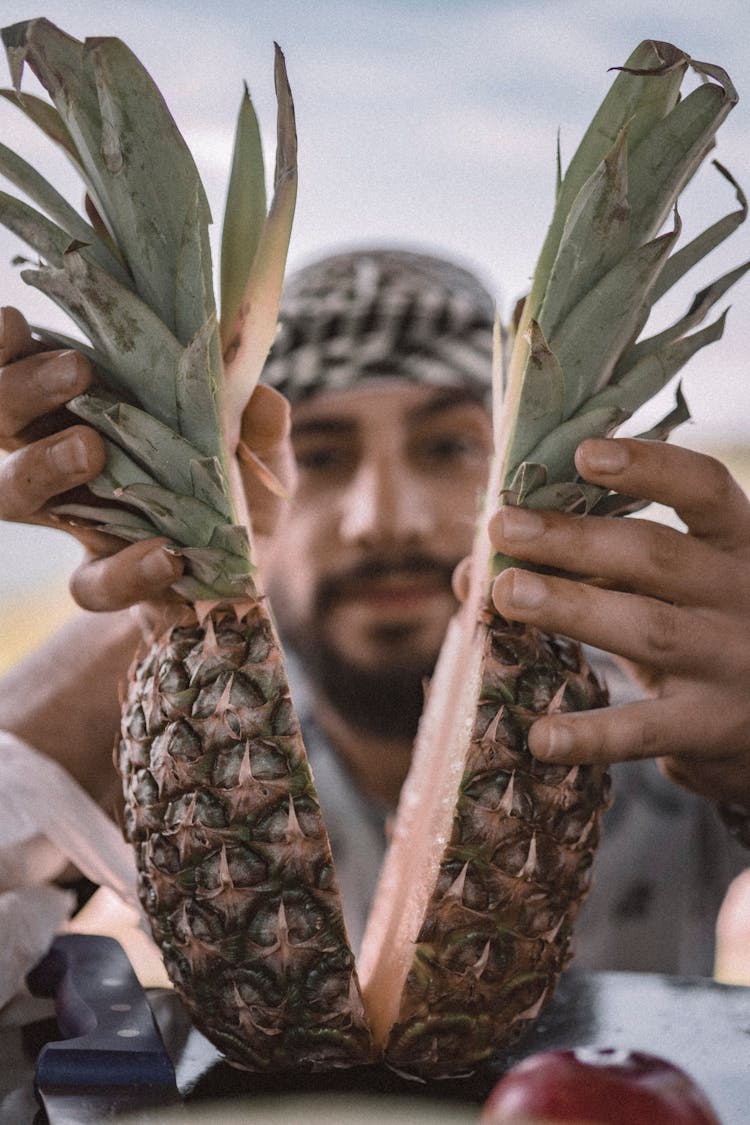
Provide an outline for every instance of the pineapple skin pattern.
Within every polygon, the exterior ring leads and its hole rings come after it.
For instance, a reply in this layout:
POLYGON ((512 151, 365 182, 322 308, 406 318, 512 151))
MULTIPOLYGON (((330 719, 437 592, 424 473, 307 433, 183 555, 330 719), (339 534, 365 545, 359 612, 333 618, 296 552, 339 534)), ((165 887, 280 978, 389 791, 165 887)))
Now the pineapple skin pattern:
POLYGON ((322 1069, 368 1062, 373 1052, 345 929, 331 853, 273 627, 263 600, 257 600, 242 621, 230 610, 214 610, 202 624, 173 625, 134 666, 124 706, 118 760, 126 802, 125 833, 134 846, 139 873, 139 894, 169 974, 197 1024, 233 1063, 250 1070, 322 1069))
POLYGON ((441 859, 437 882, 429 902, 386 1051, 386 1059, 398 1069, 427 1078, 468 1070, 517 1040, 529 1028, 552 993, 571 956, 572 923, 589 888, 603 811, 611 804, 610 779, 605 767, 543 764, 530 755, 527 738, 530 724, 541 714, 607 706, 607 693, 587 664, 581 645, 569 639, 510 622, 488 611, 481 626, 482 680, 469 748, 453 816, 453 833, 441 859))
MULTIPOLYGON (((135 666, 124 705, 118 764, 125 788, 125 833, 134 846, 140 875, 139 894, 169 974, 198 1026, 236 1065, 251 1070, 322 1069, 375 1062, 352 953, 347 941, 331 852, 271 622, 262 600, 240 622, 231 610, 215 611, 202 624, 174 625, 135 666)), ((481 627, 484 640, 482 687, 448 847, 443 856, 384 1058, 395 1069, 427 1079, 467 1071, 520 1036, 550 997, 569 958, 573 919, 589 885, 601 814, 610 797, 604 768, 544 765, 531 758, 525 735, 537 714, 606 705, 607 699, 575 642, 511 624, 493 614, 481 627)))
MULTIPOLYGON (((272 338, 296 184, 292 111, 281 60, 277 64, 281 127, 274 202, 245 200, 246 166, 259 167, 257 129, 241 116, 235 215, 256 212, 261 232, 242 262, 233 264, 237 311, 221 319, 229 345, 221 354, 211 287, 204 196, 192 161, 150 79, 118 40, 75 41, 41 19, 3 31, 17 89, 26 63, 40 76, 57 107, 52 114, 27 96, 18 107, 79 160, 89 192, 91 227, 9 150, 0 145, 1 169, 57 221, 2 196, 0 216, 48 264, 22 274, 78 321, 107 393, 83 395, 68 406, 106 436, 109 463, 85 504, 61 504, 55 512, 129 540, 165 535, 187 562, 178 592, 197 607, 190 621, 171 627, 134 668, 124 705, 119 761, 126 801, 126 833, 136 849, 143 902, 170 973, 199 1026, 237 1065, 255 1070, 356 1065, 372 1061, 373 1048, 342 917, 330 851, 272 625, 255 589, 251 545, 231 486, 238 422, 272 338), (174 236, 152 239, 176 219, 172 191, 160 193, 150 160, 156 150, 168 186, 185 188, 181 225, 174 236), (153 449, 168 445, 172 455, 153 465, 153 449)), ((596 495, 570 477, 574 447, 586 436, 607 434, 661 387, 687 357, 720 335, 724 320, 686 336, 741 272, 717 280, 674 328, 632 348, 653 300, 745 219, 747 201, 735 183, 740 209, 663 264, 678 233, 655 237, 678 192, 695 170, 737 95, 719 68, 691 63, 715 81, 676 101, 688 57, 668 44, 647 43, 634 54, 621 96, 607 101, 559 189, 557 211, 511 357, 510 394, 502 417, 525 422, 496 447, 511 453, 501 487, 509 503, 604 512, 627 510, 628 498, 596 495), (635 170, 650 187, 630 227, 647 245, 589 237, 602 215, 621 221, 627 134, 642 94, 640 77, 664 84, 664 98, 642 120, 664 130, 638 149, 635 170), (612 291, 627 315, 611 318, 612 291), (558 299, 581 297, 570 313, 558 299)), ((571 925, 587 884, 609 786, 603 770, 541 766, 529 755, 525 733, 534 714, 602 705, 605 699, 574 643, 492 621, 481 624, 482 679, 447 847, 418 930, 395 1022, 384 1045, 385 1060, 402 1071, 428 1078, 464 1071, 518 1036, 548 998, 569 956, 571 925)), ((662 437, 686 414, 681 405, 645 438, 662 437)), ((64 337, 43 334, 52 346, 71 346, 64 337)))

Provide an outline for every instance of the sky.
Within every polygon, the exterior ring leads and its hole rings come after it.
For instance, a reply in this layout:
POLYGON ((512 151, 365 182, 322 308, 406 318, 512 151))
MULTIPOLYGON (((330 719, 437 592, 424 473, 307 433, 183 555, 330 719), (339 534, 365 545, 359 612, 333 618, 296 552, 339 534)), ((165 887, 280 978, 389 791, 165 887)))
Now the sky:
MULTIPOLYGON (((717 155, 750 191, 750 9, 745 0, 718 0, 685 8, 684 0, 603 5, 600 0, 510 2, 393 0, 298 3, 287 0, 219 0, 198 2, 49 0, 40 11, 16 0, 1 0, 2 25, 43 14, 74 36, 118 35, 137 53, 160 87, 201 171, 214 215, 213 239, 218 243, 236 112, 246 80, 260 117, 270 168, 274 142, 273 41, 283 47, 296 104, 299 139, 300 190, 289 260, 292 269, 329 251, 362 244, 397 244, 444 254, 474 269, 488 283, 504 316, 527 288, 552 210, 558 130, 564 164, 613 79, 607 68, 621 64, 643 38, 667 39, 697 58, 724 66, 740 91, 740 102, 720 131, 717 155)), ((679 438, 697 447, 750 443, 750 381, 743 342, 750 319, 750 275, 726 300, 732 306, 724 339, 687 366, 684 384, 694 419, 679 438)), ((0 599, 64 573, 78 559, 78 548, 59 533, 0 524, 0 599)), ((70 167, 12 106, 0 103, 0 139, 29 159, 74 202, 81 194, 70 167)), ((706 165, 680 203, 686 239, 736 205, 732 190, 706 165)), ((64 328, 62 314, 23 284, 10 260, 24 248, 0 230, 0 303, 18 305, 37 323, 64 328)), ((685 282, 665 309, 673 318, 686 310, 696 289, 750 256, 750 222, 685 282)))

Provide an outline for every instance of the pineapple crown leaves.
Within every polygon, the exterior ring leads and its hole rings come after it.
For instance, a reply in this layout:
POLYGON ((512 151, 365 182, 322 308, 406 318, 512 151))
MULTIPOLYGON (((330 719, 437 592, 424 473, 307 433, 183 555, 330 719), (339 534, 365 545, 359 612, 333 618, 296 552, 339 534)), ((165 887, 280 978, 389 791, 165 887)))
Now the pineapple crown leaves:
POLYGON ((212 218, 196 165, 156 85, 129 49, 117 38, 75 40, 43 18, 13 25, 2 32, 15 89, 0 91, 71 158, 85 185, 85 217, 67 202, 32 166, 0 144, 0 171, 30 202, 0 192, 0 220, 37 252, 39 264, 21 275, 63 308, 88 340, 87 346, 59 333, 35 329, 49 345, 82 349, 95 364, 99 385, 69 404, 71 410, 103 433, 108 452, 107 467, 90 488, 91 502, 62 502, 54 509, 60 518, 93 526, 127 540, 166 534, 187 560, 187 574, 176 587, 188 600, 240 596, 253 591, 251 550, 241 488, 235 487, 240 417, 255 386, 274 334, 296 195, 296 137, 293 106, 281 50, 276 46, 275 75, 279 111, 276 189, 267 215, 260 132, 246 91, 240 110, 223 231, 221 326, 215 305, 208 228, 212 218), (53 104, 19 90, 26 64, 48 92, 53 104))
POLYGON ((222 412, 225 436, 233 450, 238 445, 240 418, 258 379, 276 332, 278 310, 297 194, 297 143, 294 108, 282 52, 276 43, 274 76, 277 101, 277 139, 273 197, 266 216, 262 150, 257 122, 247 90, 242 100, 238 119, 222 237, 221 274, 222 313, 221 328, 226 376, 222 412))
MULTIPOLYGON (((679 249, 675 248, 682 231, 676 200, 715 144, 716 131, 739 98, 728 76, 720 67, 696 61, 672 44, 648 40, 639 45, 619 72, 559 183, 554 214, 512 342, 511 357, 496 365, 496 460, 494 479, 505 503, 610 514, 635 510, 637 503, 580 481, 573 460, 577 445, 587 437, 608 436, 663 387, 698 350, 722 336, 726 312, 705 328, 698 328, 711 309, 750 267, 743 263, 698 292, 684 317, 649 338, 640 338, 655 303, 702 258, 732 234, 747 216, 747 198, 729 172, 715 160, 716 171, 734 188, 739 206, 679 249), (680 89, 689 67, 698 74, 701 83, 682 98, 680 89), (662 231, 671 213, 672 229, 662 231)), ((664 440, 690 414, 679 390, 675 410, 641 437, 664 440)), ((509 562, 498 555, 492 567, 496 570, 509 562)))

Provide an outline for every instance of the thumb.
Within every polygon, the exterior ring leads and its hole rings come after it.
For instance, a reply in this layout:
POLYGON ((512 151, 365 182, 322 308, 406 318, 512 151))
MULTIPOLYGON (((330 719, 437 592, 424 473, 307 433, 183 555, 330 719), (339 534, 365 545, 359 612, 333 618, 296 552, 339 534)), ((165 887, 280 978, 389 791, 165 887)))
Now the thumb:
POLYGON ((243 484, 254 529, 257 534, 267 536, 273 533, 284 501, 282 497, 292 495, 296 482, 296 468, 290 438, 291 422, 289 404, 283 396, 270 387, 259 385, 255 390, 243 415, 238 456, 243 484))

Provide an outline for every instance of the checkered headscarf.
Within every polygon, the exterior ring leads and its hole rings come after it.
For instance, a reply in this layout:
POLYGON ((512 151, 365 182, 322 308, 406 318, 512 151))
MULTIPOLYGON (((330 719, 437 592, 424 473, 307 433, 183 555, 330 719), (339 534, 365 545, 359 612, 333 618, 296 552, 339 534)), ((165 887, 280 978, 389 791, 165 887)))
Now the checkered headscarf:
POLYGON ((447 261, 426 255, 387 248, 341 253, 321 260, 287 277, 281 304, 279 332, 263 372, 263 381, 281 391, 293 403, 319 391, 349 388, 364 379, 393 375, 420 383, 467 387, 488 401, 491 382, 493 299, 473 274, 447 261))

